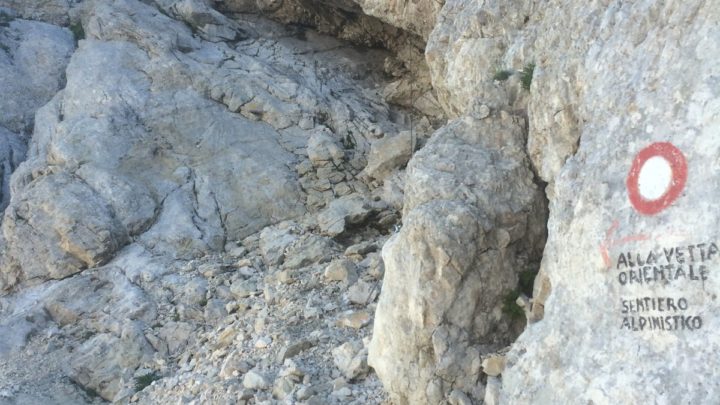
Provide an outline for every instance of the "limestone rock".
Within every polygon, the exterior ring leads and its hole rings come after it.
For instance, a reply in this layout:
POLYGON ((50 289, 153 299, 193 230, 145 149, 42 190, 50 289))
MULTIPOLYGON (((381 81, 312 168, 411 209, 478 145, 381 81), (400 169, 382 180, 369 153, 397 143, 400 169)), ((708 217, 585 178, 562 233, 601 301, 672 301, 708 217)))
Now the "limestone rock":
POLYGON ((22 0, 4 0, 2 5, 19 13, 21 17, 30 20, 37 20, 61 26, 66 25, 69 21, 69 15, 71 2, 67 0, 41 0, 29 2, 22 0))
POLYGON ((10 242, 9 253, 22 269, 22 278, 26 280, 42 280, 48 278, 62 278, 80 271, 86 267, 104 264, 129 239, 128 231, 119 221, 105 201, 84 182, 76 177, 63 173, 42 177, 29 184, 27 188, 13 199, 13 203, 6 212, 2 225, 5 238, 10 242))
POLYGON ((608 8, 598 5, 586 7, 564 2, 554 3, 563 10, 538 22, 538 53, 549 60, 562 53, 562 61, 547 64, 533 81, 531 106, 537 115, 531 122, 532 154, 542 176, 552 182, 548 241, 541 270, 545 300, 533 296, 544 309, 544 318, 528 327, 507 356, 499 403, 561 402, 606 403, 629 402, 701 403, 714 401, 720 391, 720 385, 714 378, 718 302, 715 294, 720 286, 716 251, 718 210, 711 204, 717 179, 718 129, 720 115, 719 89, 712 84, 720 41, 715 22, 720 16, 718 9, 706 3, 680 4, 666 8, 649 1, 608 8), (568 29, 543 31, 563 20, 568 29), (561 35, 572 30, 580 35, 571 39, 561 35), (560 51, 572 45, 573 52, 560 51), (552 84, 559 76, 567 79, 552 84), (648 158, 656 156, 654 167, 648 158))
POLYGON ((491 405, 499 405, 502 403, 500 398, 501 386, 501 382, 498 378, 494 377, 489 377, 487 381, 487 385, 484 400, 484 404, 491 405))
POLYGON ((23 141, 18 135, 0 127, 0 210, 4 210, 10 202, 10 183, 11 175, 25 158, 27 147, 23 141))
POLYGON ((183 322, 169 322, 162 326, 159 332, 159 336, 166 342, 168 349, 170 355, 178 355, 186 346, 194 341, 193 334, 194 329, 190 324, 183 322))
POLYGON ((285 250, 294 242, 299 238, 293 233, 293 229, 289 226, 284 227, 268 227, 263 230, 260 235, 260 248, 265 262, 269 265, 276 265, 281 264, 285 259, 285 250))
POLYGON ((501 355, 493 355, 484 359, 482 363, 483 372, 489 376, 496 377, 501 374, 505 368, 506 362, 505 356, 501 355))
POLYGON ((243 378, 243 387, 250 389, 264 389, 269 387, 270 383, 267 378, 259 372, 254 370, 249 370, 243 378))
POLYGON ((362 343, 358 341, 354 341, 352 342, 347 342, 339 346, 332 350, 332 353, 335 364, 340 370, 346 378, 351 379, 359 378, 363 376, 369 371, 367 363, 367 349, 363 347, 362 343))
POLYGON ((287 344, 279 353, 278 358, 280 361, 284 361, 293 357, 313 347, 314 343, 308 340, 300 340, 302 341, 287 344))
POLYGON ((88 389, 92 389, 105 399, 111 401, 123 387, 123 382, 147 359, 151 350, 143 335, 134 326, 124 328, 120 337, 107 334, 100 334, 93 337, 82 345, 73 356, 70 365, 71 378, 79 384, 88 389))
POLYGON ((288 260, 282 265, 288 269, 295 269, 315 263, 323 263, 328 261, 336 249, 336 244, 329 238, 317 235, 306 235, 290 247, 287 251, 288 260))
POLYGON ((348 284, 352 284, 358 279, 357 270, 357 266, 352 261, 345 259, 341 259, 332 262, 327 266, 324 272, 324 276, 327 280, 334 281, 339 281, 348 284))
POLYGON ((313 165, 318 166, 330 163, 340 164, 344 156, 344 152, 338 145, 336 141, 331 135, 324 131, 318 131, 313 134, 308 141, 307 152, 309 158, 313 165))
POLYGON ((365 196, 356 193, 346 196, 344 196, 331 202, 329 206, 318 215, 318 219, 320 228, 323 232, 331 236, 337 236, 343 233, 348 226, 361 224, 368 219, 371 214, 376 211, 376 204, 371 203, 365 196))
POLYGON ((377 288, 374 284, 370 283, 361 280, 351 286, 348 290, 346 296, 349 302, 359 305, 365 305, 369 303, 374 301, 378 294, 377 288))
POLYGON ((413 32, 425 38, 427 38, 432 28, 435 24, 437 16, 444 2, 438 2, 423 0, 412 2, 400 0, 381 1, 379 0, 355 0, 362 8, 366 14, 377 17, 393 25, 413 32))
POLYGON ((222 378, 227 379, 233 378, 235 376, 244 372, 246 373, 250 371, 249 370, 246 363, 243 362, 241 353, 240 355, 237 350, 233 350, 225 359, 222 364, 221 368, 218 375, 222 378))
POLYGON ((459 390, 455 389, 450 394, 447 402, 451 405, 471 405, 474 403, 470 399, 466 394, 459 390))
POLYGON ((372 319, 370 315, 367 311, 348 311, 341 316, 338 320, 338 325, 346 327, 355 329, 359 329, 369 324, 372 319))
POLYGON ((483 387, 479 379, 481 347, 479 341, 489 346, 510 340, 516 332, 502 313, 502 296, 516 288, 518 271, 533 265, 528 260, 538 260, 542 248, 544 204, 523 151, 521 121, 503 114, 480 121, 467 117, 453 121, 433 135, 426 147, 417 153, 409 165, 406 185, 403 228, 384 245, 385 276, 376 314, 373 338, 370 346, 369 363, 377 372, 394 401, 398 403, 440 403, 455 389, 463 390, 474 402, 482 399, 483 387))
POLYGON ((387 136, 373 143, 368 158, 368 164, 363 172, 368 176, 375 179, 381 180, 388 176, 393 170, 399 168, 407 163, 411 156, 413 151, 413 137, 410 132, 402 132, 393 136, 387 136))

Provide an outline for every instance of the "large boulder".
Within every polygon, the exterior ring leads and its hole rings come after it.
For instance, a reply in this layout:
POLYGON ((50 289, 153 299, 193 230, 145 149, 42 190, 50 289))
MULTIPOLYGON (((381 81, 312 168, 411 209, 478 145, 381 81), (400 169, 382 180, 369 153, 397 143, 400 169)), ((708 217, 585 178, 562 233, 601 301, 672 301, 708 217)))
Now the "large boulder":
POLYGON ((510 342, 518 332, 510 317, 503 313, 504 297, 516 290, 519 272, 530 270, 537 264, 544 240, 545 205, 542 194, 534 182, 522 145, 523 133, 522 120, 504 113, 482 121, 467 117, 453 121, 435 133, 427 145, 413 157, 408 167, 404 212, 404 226, 384 247, 385 277, 375 319, 374 333, 369 352, 369 364, 375 369, 393 400, 400 404, 440 404, 455 388, 477 401, 483 397, 484 389, 480 376, 481 354, 510 342))

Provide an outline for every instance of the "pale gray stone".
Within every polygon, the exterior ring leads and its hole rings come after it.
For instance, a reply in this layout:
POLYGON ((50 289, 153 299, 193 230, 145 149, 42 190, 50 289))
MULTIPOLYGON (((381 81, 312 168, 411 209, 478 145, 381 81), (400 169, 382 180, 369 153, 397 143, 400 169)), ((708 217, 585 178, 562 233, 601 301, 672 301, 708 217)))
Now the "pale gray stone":
MULTIPOLYGON (((540 63, 531 91, 530 152, 541 176, 551 183, 549 237, 533 302, 544 308, 544 318, 530 325, 508 353, 499 403, 553 402, 614 403, 620 402, 695 403, 713 402, 720 392, 720 385, 714 379, 718 303, 714 292, 718 290, 717 255, 700 256, 697 244, 717 243, 717 211, 711 202, 717 180, 718 129, 720 109, 714 75, 720 39, 716 34, 719 9, 705 3, 686 3, 664 8, 649 0, 610 8, 559 3, 561 10, 537 22, 535 44, 538 60, 554 60, 558 63, 540 63), (658 213, 644 213, 630 201, 628 183, 631 168, 640 151, 656 142, 669 142, 679 150, 666 159, 687 161, 688 179, 678 197, 658 213), (641 270, 670 266, 687 272, 666 282, 658 272, 644 279, 641 270), (700 317, 703 326, 690 330, 686 324, 663 321, 662 316, 700 317), (687 299, 687 310, 658 311, 658 301, 687 299), (626 311, 624 306, 647 297, 649 306, 626 311), (643 265, 652 250, 659 256, 656 263, 643 265), (544 31, 563 20, 566 28, 544 31), (705 281, 697 271, 703 266, 708 270, 705 281), (620 277, 629 277, 634 270, 634 281, 622 283, 620 277), (638 75, 638 65, 653 60, 638 75), (562 37, 565 32, 578 32, 575 38, 562 37), (697 281, 688 276, 692 265, 697 281), (631 256, 634 266, 622 264, 631 256), (689 258, 692 245, 694 262, 689 258), (571 53, 561 51, 573 47, 571 53)), ((641 172, 641 182, 663 179, 660 171, 641 172)))
POLYGON ((344 152, 340 147, 337 142, 332 136, 326 128, 313 133, 308 142, 307 150, 308 156, 313 165, 317 166, 329 163, 340 164, 344 156, 344 152))
POLYGON ((454 389, 463 390, 472 400, 481 401, 480 358, 482 348, 478 343, 510 342, 516 332, 511 322, 502 315, 502 297, 516 288, 518 271, 529 265, 528 259, 537 260, 542 252, 544 229, 544 203, 540 191, 535 184, 524 153, 521 121, 503 115, 481 121, 468 117, 453 121, 437 132, 409 164, 406 186, 403 227, 383 247, 383 258, 386 270, 375 319, 373 338, 370 347, 369 362, 396 403, 440 403, 454 389), (432 347, 432 356, 426 356, 427 347, 432 347))
POLYGON ((72 34, 68 29, 41 22, 9 18, 11 21, 0 27, 0 86, 3 90, 4 97, 0 100, 0 126, 18 134, 26 134, 32 130, 33 117, 38 108, 50 100, 64 84, 64 71, 75 48, 72 34))
POLYGON ((333 349, 332 352, 333 359, 335 364, 345 377, 349 379, 361 378, 369 371, 367 361, 367 349, 363 347, 362 342, 358 341, 353 341, 351 342, 347 342, 333 349))
POLYGON ((365 196, 355 193, 350 195, 339 198, 331 202, 329 206, 318 215, 318 220, 320 228, 324 233, 332 236, 336 236, 342 234, 348 226, 362 224, 376 209, 377 204, 373 204, 365 196))
POLYGON ((94 336, 77 349, 70 362, 70 377, 79 384, 87 388, 95 390, 100 396, 107 400, 113 400, 118 392, 123 388, 123 380, 127 380, 142 362, 147 361, 152 350, 137 325, 129 324, 122 329, 120 336, 105 333, 94 336))
POLYGON ((397 169, 406 164, 412 155, 413 147, 413 136, 408 130, 395 135, 385 137, 372 143, 367 165, 364 170, 364 174, 374 179, 381 180, 388 176, 393 170, 397 169))
POLYGON ((266 376, 255 370, 249 370, 243 378, 243 387, 250 389, 264 389, 269 387, 270 383, 266 376))
POLYGON ((327 266, 324 272, 324 277, 330 281, 339 281, 348 284, 352 284, 358 279, 357 270, 357 266, 352 261, 345 259, 340 259, 332 262, 327 266))

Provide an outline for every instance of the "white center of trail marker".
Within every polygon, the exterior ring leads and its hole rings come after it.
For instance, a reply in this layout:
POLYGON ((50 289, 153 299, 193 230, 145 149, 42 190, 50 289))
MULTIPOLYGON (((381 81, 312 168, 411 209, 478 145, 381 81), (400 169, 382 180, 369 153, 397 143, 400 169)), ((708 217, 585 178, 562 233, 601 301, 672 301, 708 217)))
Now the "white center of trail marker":
POLYGON ((654 156, 647 160, 643 165, 640 170, 638 181, 638 186, 640 194, 644 199, 650 201, 657 200, 665 194, 671 185, 673 174, 672 168, 669 162, 664 158, 660 156, 654 156))

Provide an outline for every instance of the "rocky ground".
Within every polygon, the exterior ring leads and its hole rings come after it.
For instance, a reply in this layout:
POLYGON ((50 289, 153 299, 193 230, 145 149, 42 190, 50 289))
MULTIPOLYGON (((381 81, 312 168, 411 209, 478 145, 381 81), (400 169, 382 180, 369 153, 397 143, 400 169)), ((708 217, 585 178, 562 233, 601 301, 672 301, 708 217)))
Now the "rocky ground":
MULTIPOLYGON (((252 14, 227 17, 197 1, 151 5, 133 1, 70 4, 73 30, 22 18, 14 8, 5 9, 2 33, 8 37, 6 83, 23 83, 20 77, 54 73, 59 78, 35 85, 30 96, 23 87, 12 91, 27 104, 4 116, 11 152, 14 138, 29 140, 29 153, 14 178, 14 198, 5 221, 5 295, 0 300, 3 365, 0 375, 0 403, 95 403, 103 400, 146 403, 381 403, 386 397, 378 378, 367 365, 367 350, 384 269, 379 250, 401 223, 402 181, 398 173, 429 135, 438 117, 386 103, 383 91, 406 68, 390 51, 361 48, 303 27, 284 26, 252 14), (22 65, 23 47, 41 53, 50 46, 48 66, 22 65), (43 31, 48 45, 31 36, 43 31), (29 113, 48 101, 35 118, 29 113)), ((9 152, 8 164, 19 166, 21 161, 9 152)))

